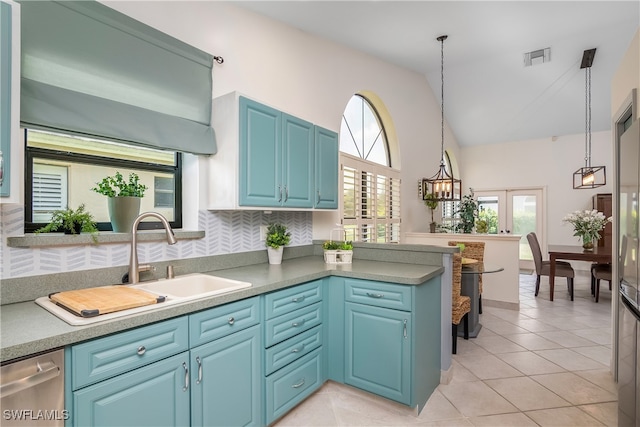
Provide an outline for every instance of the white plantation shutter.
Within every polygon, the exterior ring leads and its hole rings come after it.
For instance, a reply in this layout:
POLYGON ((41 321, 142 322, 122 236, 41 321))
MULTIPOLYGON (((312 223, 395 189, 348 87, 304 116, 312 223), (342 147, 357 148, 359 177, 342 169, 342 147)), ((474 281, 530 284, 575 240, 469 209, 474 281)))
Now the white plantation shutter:
POLYGON ((347 240, 370 242, 398 242, 400 233, 400 172, 389 167, 357 158, 341 152, 341 168, 343 188, 341 200, 342 224, 347 233, 347 240))
POLYGON ((52 211, 67 208, 67 196, 68 192, 67 177, 67 167, 37 164, 34 165, 32 195, 33 193, 33 206, 32 204, 34 222, 50 222, 52 211))

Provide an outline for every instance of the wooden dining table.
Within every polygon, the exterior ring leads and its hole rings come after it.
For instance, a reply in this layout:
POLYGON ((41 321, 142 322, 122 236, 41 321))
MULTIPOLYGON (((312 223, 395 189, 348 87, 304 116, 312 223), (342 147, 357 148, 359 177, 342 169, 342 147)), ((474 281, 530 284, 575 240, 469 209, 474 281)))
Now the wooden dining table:
POLYGON ((566 260, 574 260, 599 263, 611 263, 612 259, 612 250, 610 246, 596 246, 591 250, 584 250, 583 246, 573 245, 549 245, 548 249, 550 265, 549 279, 550 287, 550 300, 553 301, 556 263, 557 259, 566 260))

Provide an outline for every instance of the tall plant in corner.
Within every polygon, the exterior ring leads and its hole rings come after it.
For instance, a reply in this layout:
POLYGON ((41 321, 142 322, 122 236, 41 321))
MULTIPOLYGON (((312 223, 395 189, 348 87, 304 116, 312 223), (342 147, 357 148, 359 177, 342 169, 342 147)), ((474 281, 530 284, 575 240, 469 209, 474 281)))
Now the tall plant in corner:
POLYGON ((130 173, 126 181, 122 174, 117 171, 114 176, 108 176, 104 178, 93 187, 92 190, 108 197, 108 208, 113 231, 116 232, 131 232, 132 226, 140 210, 141 199, 148 187, 140 182, 139 176, 135 172, 130 173))
POLYGON ((464 196, 460 202, 458 208, 454 213, 459 215, 460 221, 455 227, 455 231, 465 233, 472 233, 478 214, 478 204, 474 197, 473 189, 470 187, 470 194, 464 196))

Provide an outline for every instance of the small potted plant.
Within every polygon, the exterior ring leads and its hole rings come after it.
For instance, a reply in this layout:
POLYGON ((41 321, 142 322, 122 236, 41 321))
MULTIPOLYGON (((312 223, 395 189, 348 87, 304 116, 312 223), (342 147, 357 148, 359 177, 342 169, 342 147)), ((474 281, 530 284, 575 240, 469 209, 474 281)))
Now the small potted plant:
POLYGON ((139 214, 141 199, 148 187, 140 182, 139 176, 135 173, 130 173, 126 181, 120 172, 116 172, 114 176, 108 176, 102 179, 92 190, 108 197, 108 208, 113 231, 116 232, 130 232, 134 221, 139 214))
POLYGON ((281 264, 283 251, 283 247, 290 243, 291 233, 287 231, 287 227, 285 225, 278 223, 273 223, 268 225, 265 243, 267 247, 268 255, 270 264, 281 264))
POLYGON ((458 209, 455 213, 459 214, 460 222, 455 227, 456 232, 468 233, 472 233, 475 225, 476 219, 478 215, 478 204, 474 197, 473 189, 470 189, 471 193, 468 195, 463 196, 462 200, 460 201, 458 209))
POLYGON ((353 249, 352 241, 338 241, 328 240, 323 243, 324 257, 325 263, 332 264, 345 264, 352 263, 353 249))
POLYGON ((50 222, 45 226, 36 230, 35 233, 45 233, 58 231, 62 231, 66 234, 79 234, 82 232, 86 232, 91 233, 94 242, 98 242, 95 235, 98 231, 92 214, 85 210, 85 205, 81 204, 76 210, 69 208, 62 210, 57 210, 53 212, 50 222))
POLYGON ((430 232, 435 234, 436 230, 436 223, 434 220, 434 212, 437 207, 439 202, 435 194, 431 193, 426 193, 424 200, 425 205, 429 208, 431 213, 430 232))

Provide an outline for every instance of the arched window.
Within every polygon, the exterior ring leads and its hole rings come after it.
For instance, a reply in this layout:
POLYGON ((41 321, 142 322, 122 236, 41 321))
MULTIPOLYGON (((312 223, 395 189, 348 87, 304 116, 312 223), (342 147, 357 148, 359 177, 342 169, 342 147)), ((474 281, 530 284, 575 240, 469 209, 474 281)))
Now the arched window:
POLYGON ((341 200, 342 222, 348 240, 374 242, 398 242, 400 233, 400 172, 392 168, 390 151, 383 121, 371 102, 362 95, 356 94, 350 100, 345 109, 340 130, 341 172, 341 179, 343 190, 341 200))

